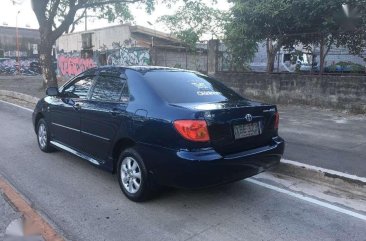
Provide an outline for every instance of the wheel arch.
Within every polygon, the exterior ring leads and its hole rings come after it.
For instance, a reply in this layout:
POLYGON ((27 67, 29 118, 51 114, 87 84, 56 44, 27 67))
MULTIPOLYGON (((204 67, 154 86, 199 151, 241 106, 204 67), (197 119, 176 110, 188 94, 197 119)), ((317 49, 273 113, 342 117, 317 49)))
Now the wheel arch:
POLYGON ((45 117, 44 116, 40 111, 39 114, 38 112, 35 118, 34 126, 34 130, 37 131, 38 125, 39 120, 45 117))
POLYGON ((127 138, 122 138, 117 141, 114 146, 112 151, 113 163, 113 167, 112 172, 115 173, 117 169, 117 164, 120 153, 128 148, 132 147, 136 145, 136 142, 130 138, 129 138, 125 137, 127 138))

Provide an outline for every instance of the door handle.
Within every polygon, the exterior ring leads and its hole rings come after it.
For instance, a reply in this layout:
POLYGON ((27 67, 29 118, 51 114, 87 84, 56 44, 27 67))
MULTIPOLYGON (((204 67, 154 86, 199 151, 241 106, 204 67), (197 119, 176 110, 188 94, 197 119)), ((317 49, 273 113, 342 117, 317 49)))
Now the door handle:
POLYGON ((113 116, 117 116, 121 114, 121 113, 118 109, 114 109, 108 112, 113 116))

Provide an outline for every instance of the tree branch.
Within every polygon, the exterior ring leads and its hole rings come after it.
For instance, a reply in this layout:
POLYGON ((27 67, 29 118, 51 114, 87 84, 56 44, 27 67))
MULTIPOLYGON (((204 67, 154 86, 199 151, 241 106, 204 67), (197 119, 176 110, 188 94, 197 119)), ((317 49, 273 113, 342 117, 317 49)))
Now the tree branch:
POLYGON ((53 21, 53 20, 57 13, 58 7, 59 9, 60 0, 56 0, 53 4, 50 12, 49 19, 47 20, 52 21, 53 21))
POLYGON ((32 8, 36 16, 39 23, 40 27, 47 21, 46 14, 47 5, 49 1, 50 0, 31 0, 32 8))
POLYGON ((88 3, 78 4, 78 8, 80 9, 83 8, 87 8, 96 7, 109 4, 120 3, 134 3, 143 1, 141 0, 110 0, 108 1, 104 1, 92 3, 88 3))

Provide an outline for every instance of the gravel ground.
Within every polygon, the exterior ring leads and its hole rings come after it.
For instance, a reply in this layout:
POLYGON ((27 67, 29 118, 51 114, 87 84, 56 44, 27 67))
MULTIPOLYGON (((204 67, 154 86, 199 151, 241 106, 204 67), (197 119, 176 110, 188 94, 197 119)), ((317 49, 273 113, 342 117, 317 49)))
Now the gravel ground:
POLYGON ((0 76, 0 89, 14 91, 22 93, 41 98, 45 96, 45 92, 43 88, 42 87, 42 76, 40 75, 38 76, 0 76))

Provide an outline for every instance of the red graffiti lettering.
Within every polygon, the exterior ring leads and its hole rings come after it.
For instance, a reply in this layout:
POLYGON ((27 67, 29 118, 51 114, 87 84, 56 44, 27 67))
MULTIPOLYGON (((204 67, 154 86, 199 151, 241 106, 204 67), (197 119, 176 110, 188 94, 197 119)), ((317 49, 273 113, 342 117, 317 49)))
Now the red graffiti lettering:
POLYGON ((94 59, 89 58, 71 57, 60 55, 58 58, 58 66, 59 74, 62 76, 73 76, 77 75, 86 70, 97 66, 93 60, 94 59))

